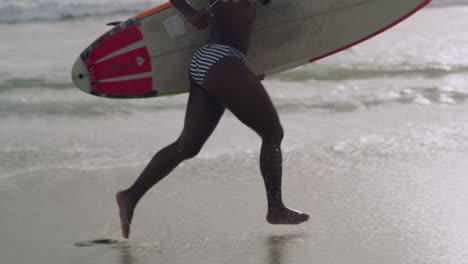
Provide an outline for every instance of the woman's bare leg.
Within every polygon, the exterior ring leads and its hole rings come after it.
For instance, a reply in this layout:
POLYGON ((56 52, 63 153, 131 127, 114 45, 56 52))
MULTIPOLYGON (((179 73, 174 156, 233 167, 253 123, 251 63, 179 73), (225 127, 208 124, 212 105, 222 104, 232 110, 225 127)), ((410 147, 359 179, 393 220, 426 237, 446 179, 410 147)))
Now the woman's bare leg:
POLYGON ((128 238, 134 210, 138 202, 145 193, 153 186, 165 177, 184 160, 191 158, 197 155, 201 148, 215 128, 224 112, 224 107, 213 99, 201 88, 192 86, 190 92, 183 131, 178 139, 173 143, 159 151, 152 159, 132 186, 128 189, 117 193, 116 198, 119 207, 122 231, 123 237, 128 238))
POLYGON ((265 183, 268 205, 267 221, 273 224, 298 224, 308 220, 309 216, 305 214, 289 209, 283 204, 281 187, 282 177, 282 163, 281 142, 283 138, 283 130, 281 126, 277 112, 270 98, 261 83, 252 71, 248 69, 240 59, 231 57, 226 57, 213 66, 208 73, 205 80, 205 88, 211 96, 217 100, 233 113, 238 119, 258 133, 262 139, 262 145, 260 155, 260 168, 265 183))

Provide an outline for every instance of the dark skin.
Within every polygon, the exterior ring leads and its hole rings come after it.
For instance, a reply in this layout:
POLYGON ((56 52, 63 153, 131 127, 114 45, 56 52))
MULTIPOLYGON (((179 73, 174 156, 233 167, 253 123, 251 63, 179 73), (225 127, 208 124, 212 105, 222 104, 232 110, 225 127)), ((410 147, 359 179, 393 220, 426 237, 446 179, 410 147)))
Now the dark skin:
MULTIPOLYGON (((272 224, 298 224, 309 220, 309 215, 287 208, 283 203, 281 190, 282 174, 282 162, 281 143, 283 136, 283 130, 276 110, 271 100, 259 79, 239 58, 225 57, 212 66, 205 76, 203 87, 196 86, 191 79, 191 84, 189 98, 183 130, 176 141, 156 153, 142 173, 131 187, 116 194, 116 198, 120 214, 122 233, 125 238, 129 238, 130 226, 135 208, 142 196, 153 186, 164 178, 183 161, 195 157, 214 130, 226 109, 230 111, 243 123, 255 131, 262 138, 262 144, 260 152, 260 168, 265 185, 268 209, 266 220, 272 224)), ((247 54, 251 35, 256 13, 256 5, 244 0, 238 2, 217 4, 211 10, 203 9, 194 9, 184 0, 171 0, 174 6, 183 14, 187 21, 200 30, 204 30, 213 24, 208 42, 232 46, 247 54)))

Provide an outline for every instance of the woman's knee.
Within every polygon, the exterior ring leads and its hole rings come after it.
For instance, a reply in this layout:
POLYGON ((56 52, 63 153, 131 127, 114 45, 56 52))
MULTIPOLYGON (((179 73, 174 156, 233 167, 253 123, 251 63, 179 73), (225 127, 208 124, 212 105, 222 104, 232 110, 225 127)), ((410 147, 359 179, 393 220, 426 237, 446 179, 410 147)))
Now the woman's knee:
POLYGON ((178 139, 175 143, 175 147, 176 145, 177 152, 181 157, 183 159, 189 159, 195 157, 200 151, 202 147, 202 144, 200 144, 193 142, 186 142, 183 140, 178 139))
POLYGON ((284 131, 282 126, 279 123, 274 126, 273 126, 262 133, 259 135, 261 136, 263 141, 265 141, 279 144, 280 143, 282 142, 284 135, 284 131))

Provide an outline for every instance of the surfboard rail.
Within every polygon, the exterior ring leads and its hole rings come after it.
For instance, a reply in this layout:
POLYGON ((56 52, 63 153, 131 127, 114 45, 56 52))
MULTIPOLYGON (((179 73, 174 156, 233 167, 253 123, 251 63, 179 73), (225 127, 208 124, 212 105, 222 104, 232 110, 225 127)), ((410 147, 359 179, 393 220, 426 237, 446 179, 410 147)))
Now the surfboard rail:
POLYGON ((309 60, 309 64, 314 62, 330 56, 350 48, 366 41, 392 28, 399 24, 419 11, 425 7, 433 1, 431 0, 425 0, 421 5, 417 7, 401 18, 393 23, 370 35, 362 39, 334 51, 327 54, 325 54, 316 58, 313 58, 309 60))
POLYGON ((155 7, 140 13, 136 15, 136 18, 140 19, 140 20, 145 18, 156 13, 169 8, 173 6, 174 5, 170 2, 165 2, 167 3, 164 3, 155 7))

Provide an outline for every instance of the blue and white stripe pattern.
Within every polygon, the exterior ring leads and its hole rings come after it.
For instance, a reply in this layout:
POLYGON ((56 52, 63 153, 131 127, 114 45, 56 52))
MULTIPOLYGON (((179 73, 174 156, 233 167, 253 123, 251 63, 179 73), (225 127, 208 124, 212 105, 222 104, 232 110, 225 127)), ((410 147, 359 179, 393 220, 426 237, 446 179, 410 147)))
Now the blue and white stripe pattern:
POLYGON ((245 54, 236 48, 231 46, 211 43, 207 43, 200 47, 195 53, 192 58, 189 70, 191 76, 195 83, 203 87, 204 79, 208 71, 214 64, 220 60, 225 57, 233 57, 240 58, 245 64, 246 58, 245 54))

